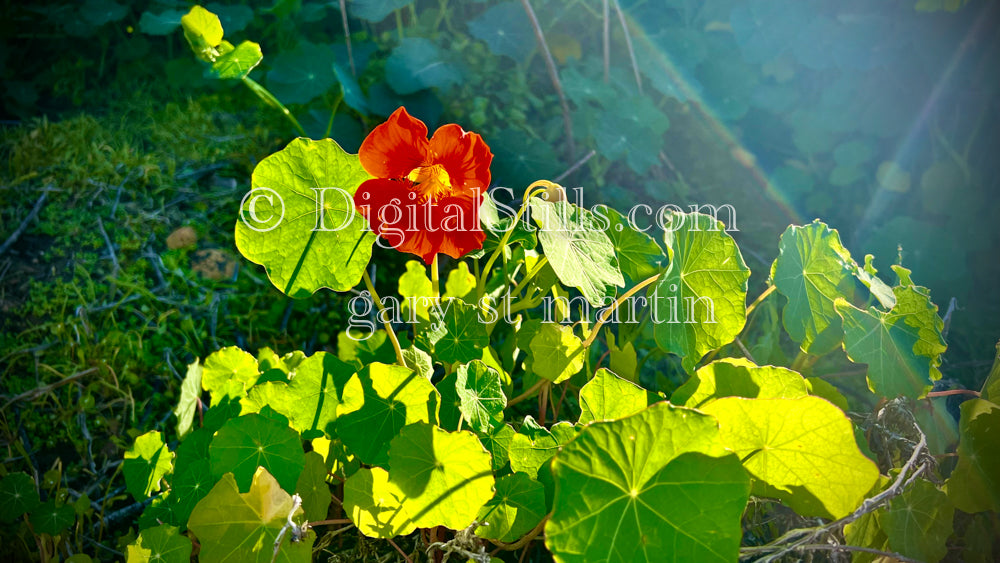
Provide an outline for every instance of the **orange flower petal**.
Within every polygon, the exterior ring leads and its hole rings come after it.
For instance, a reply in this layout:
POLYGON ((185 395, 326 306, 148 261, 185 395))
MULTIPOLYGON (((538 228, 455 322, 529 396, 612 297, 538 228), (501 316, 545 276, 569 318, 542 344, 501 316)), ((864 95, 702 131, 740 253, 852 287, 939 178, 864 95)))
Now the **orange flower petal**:
POLYGON ((458 124, 449 124, 437 129, 429 143, 432 154, 433 164, 440 164, 444 166, 457 193, 470 196, 474 194, 473 190, 478 188, 481 195, 488 189, 491 178, 489 167, 494 156, 479 134, 464 131, 458 124))
POLYGON ((404 108, 400 107, 383 123, 374 128, 362 143, 359 152, 360 163, 368 173, 378 178, 404 178, 414 169, 423 165, 429 156, 428 130, 423 122, 409 115, 404 108))

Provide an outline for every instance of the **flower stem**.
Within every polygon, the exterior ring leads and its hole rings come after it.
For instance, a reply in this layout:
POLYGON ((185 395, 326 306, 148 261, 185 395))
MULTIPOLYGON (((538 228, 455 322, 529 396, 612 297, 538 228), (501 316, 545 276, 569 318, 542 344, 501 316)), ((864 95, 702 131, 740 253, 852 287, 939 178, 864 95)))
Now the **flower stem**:
POLYGON ((436 299, 440 298, 439 266, 438 258, 438 254, 435 254, 430 266, 432 286, 432 296, 436 299))
POLYGON ((247 76, 242 79, 243 83, 255 93, 260 98, 266 103, 282 112, 285 117, 290 121, 298 133, 302 136, 307 136, 305 131, 296 119, 291 113, 271 92, 255 81, 247 76))
MULTIPOLYGON (((396 354, 397 362, 400 366, 406 367, 406 365, 398 339, 390 323, 383 320, 383 324, 396 354)), ((384 308, 381 300, 372 282, 367 270, 363 272, 363 280, 378 310, 380 315, 384 317, 384 308)))
POLYGON ((529 185, 522 200, 522 204, 515 217, 510 229, 506 230, 497 247, 491 255, 486 264, 477 285, 477 295, 481 297, 485 293, 486 277, 490 273, 495 262, 499 255, 504 250, 510 239, 512 232, 523 215, 527 207, 527 203, 535 193, 542 193, 552 183, 546 180, 540 180, 529 185), (532 192, 533 189, 542 185, 542 189, 532 192))
POLYGON ((641 290, 659 279, 661 275, 659 273, 641 282, 632 288, 615 301, 612 306, 606 309, 592 329, 588 338, 583 342, 582 347, 585 349, 591 345, 597 337, 600 329, 622 303, 641 290))

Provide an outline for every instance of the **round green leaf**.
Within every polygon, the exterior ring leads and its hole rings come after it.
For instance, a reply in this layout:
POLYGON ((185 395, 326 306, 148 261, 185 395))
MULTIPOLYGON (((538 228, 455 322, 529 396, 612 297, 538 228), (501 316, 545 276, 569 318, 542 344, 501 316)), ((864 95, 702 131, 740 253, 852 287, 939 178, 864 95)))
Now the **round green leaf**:
POLYGON ((260 373, 257 361, 252 355, 235 346, 230 346, 219 350, 209 355, 206 359, 202 370, 201 381, 202 387, 211 394, 213 408, 217 405, 226 397, 234 397, 239 398, 245 395, 246 391, 256 383, 259 377, 260 373), (232 387, 229 382, 236 382, 232 387))
POLYGON ((742 460, 744 467, 754 479, 754 494, 780 498, 801 515, 840 518, 857 508, 878 479, 879 472, 875 464, 861 453, 856 443, 852 424, 842 411, 824 399, 810 396, 797 398, 749 399, 738 397, 721 398, 704 405, 701 410, 716 417, 719 422, 721 441, 742 460))
POLYGON ((446 88, 460 81, 463 75, 455 66, 444 60, 446 53, 428 39, 417 37, 406 37, 393 51, 387 60, 385 67, 386 79, 393 90, 400 95, 411 94, 427 88, 446 88))
POLYGON ((729 562, 737 560, 741 535, 740 518, 748 500, 749 482, 736 457, 725 452, 718 441, 718 430, 712 417, 663 402, 622 420, 590 424, 553 459, 552 468, 556 481, 555 509, 546 527, 546 545, 559 561, 574 562, 618 561, 667 561, 729 562))
POLYGON ((39 495, 32 478, 24 472, 10 473, 0 480, 0 521, 7 522, 12 522, 25 513, 32 511, 40 505, 39 495))
POLYGON ((946 349, 941 332, 944 322, 937 316, 937 308, 920 286, 906 285, 893 288, 897 306, 885 313, 873 306, 866 310, 859 309, 840 298, 835 303, 836 310, 843 317, 844 337, 843 348, 853 362, 868 364, 867 376, 870 389, 881 397, 893 398, 900 394, 915 399, 926 393, 940 374, 936 366, 940 364, 940 356, 946 349))
POLYGON ((633 284, 638 283, 658 273, 667 260, 661 248, 653 238, 643 232, 633 229, 624 216, 612 208, 604 207, 602 211, 609 220, 609 228, 605 231, 612 243, 622 272, 633 284))
POLYGON ((625 283, 615 253, 615 247, 591 212, 564 201, 548 202, 536 197, 529 200, 532 217, 539 228, 537 235, 552 268, 563 284, 579 289, 590 304, 597 307, 608 305, 608 300, 616 295, 617 287, 624 287, 625 283))
POLYGON ((315 451, 305 453, 305 466, 297 482, 295 491, 302 499, 302 507, 305 517, 309 521, 317 521, 326 519, 331 499, 330 489, 326 482, 327 475, 326 462, 323 456, 315 451))
POLYGON ((348 448, 365 464, 384 466, 387 462, 390 442, 404 426, 418 422, 437 423, 440 397, 432 384, 424 377, 402 366, 372 363, 353 376, 345 386, 336 424, 336 433, 348 448))
POLYGON ((361 468, 344 483, 344 509, 359 530, 366 536, 380 538, 390 538, 411 533, 415 528, 406 509, 407 499, 395 484, 389 481, 389 473, 380 467, 370 468, 361 468))
POLYGON ((614 420, 630 416, 663 399, 628 381, 621 378, 610 371, 602 368, 597 371, 595 375, 580 391, 579 397, 581 412, 578 424, 587 424, 597 421, 614 420))
POLYGON ((143 500, 149 497, 152 492, 160 490, 160 480, 171 471, 173 464, 173 455, 163 441, 162 434, 158 431, 152 431, 137 437, 132 447, 124 454, 123 471, 129 492, 138 500, 143 500))
POLYGON ((520 429, 511 439, 508 451, 511 469, 516 472, 523 472, 532 477, 539 477, 539 471, 556 453, 563 445, 571 441, 576 437, 578 428, 567 422, 560 422, 547 429, 541 426, 529 415, 524 421, 520 429))
POLYGON ((472 36, 485 42, 489 46, 490 51, 498 55, 505 55, 519 62, 525 60, 537 45, 531 30, 531 24, 523 7, 519 2, 507 1, 493 6, 467 23, 469 31, 472 36))
POLYGON ((961 404, 960 433, 960 442, 958 448, 958 462, 947 482, 947 493, 958 509, 969 513, 981 512, 987 510, 1000 511, 1000 450, 997 446, 997 437, 1000 432, 1000 406, 982 399, 972 399, 961 404))
POLYGON ((315 535, 309 533, 303 541, 293 542, 290 533, 285 534, 275 557, 274 542, 291 514, 294 520, 301 518, 302 508, 292 511, 293 502, 291 497, 264 467, 255 470, 248 493, 241 493, 233 474, 226 473, 205 498, 194 508, 189 523, 189 528, 197 537, 201 546, 200 558, 205 561, 243 563, 309 563, 315 535))
POLYGON ((509 447, 515 435, 513 427, 508 424, 503 425, 493 428, 489 434, 480 436, 480 441, 488 452, 490 452, 492 460, 491 463, 494 473, 497 473, 505 467, 509 461, 509 447))
POLYGON ((463 363, 482 358, 482 350, 489 345, 489 336, 479 314, 479 309, 458 299, 451 299, 442 299, 440 303, 434 306, 431 315, 433 323, 426 335, 433 347, 433 353, 438 360, 447 363, 459 362, 463 363))
POLYGON ((191 541, 185 536, 180 533, 177 527, 164 524, 140 531, 138 539, 127 547, 127 560, 131 563, 189 563, 192 549, 191 541))
MULTIPOLYGON (((271 68, 267 75, 267 84, 274 95, 285 103, 293 104, 305 104, 326 93, 337 84, 333 65, 336 59, 331 44, 315 44, 302 40, 293 50, 279 53, 270 64, 271 68)), ((314 186, 317 187, 348 187, 331 184, 327 186, 314 186)))
POLYGON ((244 41, 234 49, 217 58, 212 65, 212 74, 221 79, 242 79, 249 75, 250 71, 260 63, 263 57, 259 44, 249 41, 244 41))
POLYGON ((723 397, 767 398, 794 398, 808 395, 807 384, 801 375, 787 368, 771 366, 757 366, 745 359, 727 358, 706 365, 697 370, 693 376, 673 393, 670 400, 674 404, 694 408, 699 408, 713 400, 723 397))
POLYGON ((416 527, 431 527, 440 525, 457 530, 464 529, 475 519, 480 509, 493 495, 494 480, 489 455, 474 434, 467 432, 449 432, 425 423, 416 423, 403 428, 392 441, 389 452, 389 480, 396 485, 404 496, 404 507, 416 527))
POLYGON ((57 504, 55 499, 52 498, 31 512, 29 519, 35 533, 40 534, 48 534, 54 536, 59 534, 71 526, 76 521, 76 515, 73 506, 68 504, 57 504))
POLYGON ((355 371, 353 366, 326 352, 318 352, 304 360, 294 369, 294 375, 288 383, 270 382, 257 385, 251 389, 249 396, 242 403, 243 413, 258 412, 266 405, 288 418, 290 426, 301 433, 306 440, 323 435, 332 437, 341 391, 355 371))
POLYGON ((263 467, 287 490, 293 490, 305 463, 300 435, 285 423, 257 414, 248 414, 227 421, 216 434, 209 447, 212 476, 219 477, 230 471, 242 490, 249 488, 258 467, 263 467))
POLYGON ((532 369, 535 375, 549 380, 555 383, 559 383, 571 377, 582 369, 585 362, 585 350, 582 345, 582 341, 574 334, 571 327, 555 323, 543 323, 538 331, 532 338, 529 345, 532 356, 532 369))
POLYGON ((891 499, 888 510, 881 515, 880 522, 887 536, 891 550, 911 558, 929 563, 936 563, 945 557, 948 551, 946 543, 953 532, 954 506, 945 493, 928 481, 919 478, 904 493, 891 499))
POLYGON ((363 216, 355 209, 352 198, 359 185, 368 178, 356 155, 349 155, 333 140, 313 141, 299 137, 284 149, 266 158, 257 165, 252 176, 252 190, 244 200, 240 219, 236 227, 236 246, 246 258, 265 267, 270 280, 281 291, 293 298, 303 298, 323 287, 344 292, 357 284, 369 262, 375 237, 363 216))
POLYGON ((684 369, 690 373, 701 358, 708 352, 731 342, 740 332, 745 324, 747 283, 750 273, 736 244, 721 221, 700 213, 674 213, 671 217, 673 229, 666 231, 664 238, 671 264, 652 290, 653 308, 654 336, 658 346, 683 358, 684 369))
POLYGON ((802 349, 815 355, 822 355, 831 351, 839 344, 843 336, 841 319, 833 305, 837 297, 854 298, 854 282, 851 265, 856 266, 847 249, 841 244, 839 233, 817 220, 806 226, 789 226, 780 239, 779 255, 772 266, 771 275, 774 285, 788 300, 783 311, 783 321, 786 330, 795 341, 801 343, 802 349))
POLYGON ((515 473, 501 478, 496 483, 496 491, 492 499, 481 508, 476 520, 483 524, 475 530, 477 536, 509 543, 515 541, 535 527, 547 513, 544 486, 524 473, 515 473))
POLYGON ((487 366, 481 360, 475 360, 469 363, 458 366, 455 383, 457 396, 459 400, 459 409, 471 429, 478 433, 487 433, 493 427, 503 423, 503 411, 506 406, 507 400, 502 390, 499 372, 487 366))

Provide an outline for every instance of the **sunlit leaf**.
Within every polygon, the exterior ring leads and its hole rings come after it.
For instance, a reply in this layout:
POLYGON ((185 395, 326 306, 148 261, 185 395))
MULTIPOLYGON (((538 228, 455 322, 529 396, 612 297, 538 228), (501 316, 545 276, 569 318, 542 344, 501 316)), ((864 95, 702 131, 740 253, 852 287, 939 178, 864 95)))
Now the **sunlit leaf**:
POLYGON ((858 507, 878 478, 879 472, 875 464, 860 452, 856 443, 852 423, 838 408, 821 398, 807 396, 798 398, 750 399, 735 397, 720 398, 703 406, 701 410, 716 417, 719 421, 721 442, 737 455, 752 478, 754 494, 780 498, 801 515, 841 518, 858 507))
POLYGON ((191 541, 185 536, 180 533, 177 527, 168 525, 162 525, 142 530, 135 542, 128 546, 126 555, 129 562, 142 563, 189 563, 192 549, 191 541))
POLYGON ((123 469, 128 490, 137 500, 143 500, 147 498, 154 492, 160 490, 160 480, 171 471, 173 464, 173 455, 163 441, 162 432, 152 431, 137 437, 133 445, 125 454, 123 469))
POLYGON ((669 215, 672 229, 666 231, 664 240, 671 263, 651 291, 655 340, 658 346, 683 358, 684 369, 692 373, 698 361, 708 352, 731 342, 741 331, 745 323, 747 282, 750 273, 734 240, 724 229, 722 222, 700 213, 676 213, 669 215))
POLYGON ((304 456, 299 434, 285 424, 260 414, 248 414, 229 420, 217 433, 209 447, 212 474, 217 477, 230 472, 242 491, 248 489, 258 467, 264 467, 284 489, 292 491, 304 466, 304 456))
POLYGON ((614 297, 618 287, 623 287, 625 283, 611 241, 590 212, 566 202, 549 202, 533 197, 530 202, 532 217, 539 228, 537 235, 551 266, 563 284, 579 289, 589 303, 595 306, 607 306, 609 299, 614 297))
POLYGON ((958 448, 958 462, 946 484, 947 495, 961 511, 970 513, 1000 510, 1000 450, 997 446, 997 438, 1000 433, 1000 406, 982 399, 972 399, 961 404, 960 441, 958 448))
POLYGON ((726 453, 719 442, 716 422, 711 417, 662 402, 622 420, 590 424, 551 463, 557 486, 553 513, 546 527, 546 545, 559 561, 572 562, 608 561, 667 562, 698 561, 735 562, 741 538, 740 519, 751 487, 737 457, 726 453))
POLYGON ((772 366, 757 366, 744 359, 726 358, 708 364, 698 369, 690 379, 673 393, 671 400, 672 404, 695 408, 699 408, 713 400, 724 397, 766 398, 793 398, 806 396, 808 392, 806 383, 801 375, 787 368, 772 366))
POLYGON ((416 529, 406 508, 407 499, 397 486, 389 481, 389 472, 379 467, 360 469, 344 482, 344 509, 359 530, 366 536, 380 538, 390 538, 408 534, 416 529))
POLYGON ((633 383, 619 377, 610 371, 602 368, 598 370, 594 376, 580 391, 580 403, 581 413, 578 424, 586 424, 597 421, 615 420, 630 416, 661 400, 658 396, 645 390, 633 383))
POLYGON ((405 498, 405 509, 416 527, 431 527, 440 525, 457 530, 467 527, 476 517, 480 509, 493 495, 494 478, 491 470, 490 457, 476 437, 470 432, 449 432, 425 423, 416 423, 403 428, 392 441, 389 451, 389 481, 397 486, 405 498))
POLYGON ((245 198, 240 219, 236 227, 236 245, 246 258, 264 266, 272 282, 281 291, 293 298, 303 298, 324 287, 337 291, 347 291, 358 283, 370 259, 375 236, 367 227, 367 222, 355 208, 351 199, 360 184, 369 177, 361 166, 357 156, 347 154, 332 140, 314 141, 301 138, 294 140, 282 150, 262 160, 253 171, 251 196, 245 198), (264 225, 254 220, 278 222, 264 225))
POLYGON ((255 469, 248 493, 241 493, 236 480, 231 473, 226 473, 205 498, 195 507, 189 522, 190 529, 197 537, 201 546, 200 558, 206 561, 260 563, 307 563, 311 561, 311 550, 316 534, 309 534, 301 541, 293 543, 291 534, 286 533, 280 544, 276 558, 273 553, 275 540, 291 514, 294 521, 300 521, 302 514, 301 507, 292 513, 293 499, 264 468, 255 469))
POLYGON ((539 523, 546 513, 546 506, 544 486, 523 473, 515 473, 501 478, 496 482, 496 491, 492 499, 481 508, 476 520, 484 524, 475 530, 479 537, 512 543, 531 530, 539 523))
POLYGON ((555 323, 543 323, 537 333, 530 341, 530 348, 532 355, 532 364, 533 372, 538 376, 549 380, 555 383, 560 383, 581 370, 585 361, 585 350, 582 346, 582 342, 573 332, 571 327, 555 323))

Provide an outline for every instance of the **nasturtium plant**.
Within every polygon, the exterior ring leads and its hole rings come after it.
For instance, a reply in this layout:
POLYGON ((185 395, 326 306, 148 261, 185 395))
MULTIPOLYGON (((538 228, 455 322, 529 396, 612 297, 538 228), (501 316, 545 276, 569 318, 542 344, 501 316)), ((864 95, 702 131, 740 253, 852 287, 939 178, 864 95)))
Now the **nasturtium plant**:
POLYGON ((354 207, 352 197, 361 183, 369 177, 355 155, 349 155, 333 140, 314 141, 300 138, 293 141, 283 150, 264 159, 254 170, 251 189, 241 211, 243 219, 236 225, 236 245, 247 258, 264 266, 270 279, 283 293, 295 298, 305 297, 324 287, 337 291, 345 291, 357 285, 370 259, 375 237, 366 227, 366 221, 354 207))
POLYGON ((669 223, 675 227, 665 233, 664 240, 670 260, 669 266, 649 292, 652 303, 655 340, 661 348, 682 357, 685 370, 691 372, 705 354, 732 341, 743 329, 746 319, 746 305, 747 283, 750 273, 735 242, 727 232, 724 224, 711 216, 698 213, 672 213, 669 223))
MULTIPOLYGON (((948 413, 918 408, 941 375, 945 327, 929 294, 897 263, 894 287, 880 280, 871 255, 857 265, 835 231, 819 221, 786 230, 765 286, 749 289, 750 270, 726 225, 711 215, 660 209, 656 230, 641 230, 630 215, 601 205, 588 210, 565 199, 566 189, 548 180, 537 180, 502 204, 489 191, 492 152, 484 138, 449 123, 429 137, 426 124, 399 108, 364 141, 357 156, 329 140, 296 139, 258 164, 237 216, 236 245, 247 259, 263 266, 278 298, 305 298, 322 288, 350 294, 350 329, 301 351, 221 349, 191 364, 178 401, 176 444, 156 430, 138 437, 123 466, 127 488, 139 499, 153 496, 140 518, 139 536, 127 549, 138 561, 185 557, 193 544, 204 561, 311 561, 326 527, 353 524, 364 548, 404 554, 433 550, 486 561, 488 550, 524 550, 517 559, 543 543, 555 561, 727 561, 813 549, 802 538, 837 538, 836 548, 866 548, 863 555, 938 560, 946 553, 959 512, 998 511, 994 376, 979 398, 962 403, 955 469, 929 461, 950 447, 929 425, 948 413), (372 248, 376 243, 399 256, 397 271, 372 280, 372 248), (392 209, 402 217, 427 212, 396 237, 392 209), (776 530, 807 519, 814 528, 776 530), (848 361, 866 365, 843 372, 848 361)), ((56 534, 70 524, 74 507, 48 495, 28 475, 15 473, 0 480, 4 521, 23 517, 56 534)), ((393 88, 407 92, 411 72, 432 83, 453 83, 455 69, 418 67, 436 46, 418 42, 418 50, 388 57, 393 88)), ((666 127, 647 106, 621 118, 629 132, 605 131, 608 143, 666 127)), ((218 49, 221 33, 210 19, 189 22, 195 48, 218 49)), ((599 103, 615 85, 589 87, 567 72, 579 103, 599 103)), ((837 148, 838 167, 852 168, 870 157, 862 145, 837 148)), ((501 51, 514 48, 480 28, 501 51)), ((638 154, 628 161, 634 168, 649 164, 638 154)), ((746 111, 745 102, 733 100, 730 111, 746 111)), ((368 3, 376 17, 388 4, 368 3)))

